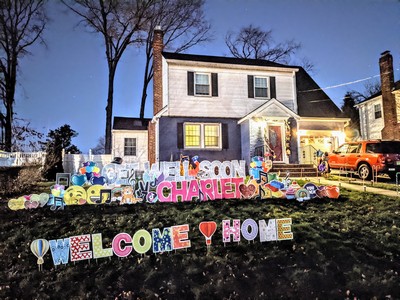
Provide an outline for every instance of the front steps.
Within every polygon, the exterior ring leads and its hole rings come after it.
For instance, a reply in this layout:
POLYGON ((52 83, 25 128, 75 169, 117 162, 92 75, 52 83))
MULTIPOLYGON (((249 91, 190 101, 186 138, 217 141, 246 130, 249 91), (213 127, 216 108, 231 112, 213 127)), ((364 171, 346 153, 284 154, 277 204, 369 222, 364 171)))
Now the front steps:
POLYGON ((289 172, 289 178, 300 178, 317 177, 318 173, 317 168, 313 166, 315 165, 309 164, 292 164, 274 163, 272 169, 269 171, 272 173, 279 173, 280 171, 280 178, 285 177, 286 177, 287 172, 289 172))

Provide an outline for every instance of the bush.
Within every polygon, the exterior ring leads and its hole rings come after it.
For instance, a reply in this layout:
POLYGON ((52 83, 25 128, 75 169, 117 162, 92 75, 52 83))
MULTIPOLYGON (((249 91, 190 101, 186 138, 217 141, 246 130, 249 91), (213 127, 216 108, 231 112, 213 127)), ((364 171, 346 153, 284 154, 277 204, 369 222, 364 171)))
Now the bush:
POLYGON ((18 196, 16 197, 22 196, 27 194, 31 194, 32 189, 42 180, 40 167, 36 166, 23 166, 25 167, 14 168, 10 168, 1 173, 1 177, 0 196, 11 197, 18 196))

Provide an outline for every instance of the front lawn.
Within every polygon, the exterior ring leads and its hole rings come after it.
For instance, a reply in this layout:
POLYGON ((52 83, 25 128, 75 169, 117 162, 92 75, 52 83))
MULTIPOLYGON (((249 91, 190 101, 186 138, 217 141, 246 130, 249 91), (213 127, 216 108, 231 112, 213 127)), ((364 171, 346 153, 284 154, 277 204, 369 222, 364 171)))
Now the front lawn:
POLYGON ((365 193, 342 190, 341 199, 329 200, 319 199, 301 203, 287 200, 237 200, 171 204, 163 203, 122 206, 91 205, 66 207, 64 211, 52 211, 48 208, 32 210, 10 211, 5 202, 1 203, 0 278, 0 298, 44 299, 48 298, 79 299, 113 299, 117 296, 146 299, 288 299, 340 299, 358 297, 362 299, 400 297, 400 199, 365 193), (122 232, 133 234, 140 229, 162 228, 182 224, 189 224, 191 248, 154 255, 150 250, 146 256, 131 253, 127 258, 114 257, 82 261, 54 267, 49 250, 44 259, 43 271, 39 273, 35 258, 29 247, 34 238, 59 239, 82 234, 102 233, 104 247, 109 247, 115 235, 122 232), (221 233, 221 221, 227 219, 239 219, 243 221, 249 218, 256 220, 282 218, 292 218, 293 240, 261 243, 258 238, 249 244, 242 236, 241 243, 228 243, 224 246, 221 233), (199 232, 198 224, 204 220, 217 222, 218 228, 212 239, 213 243, 208 256, 203 235, 199 232))

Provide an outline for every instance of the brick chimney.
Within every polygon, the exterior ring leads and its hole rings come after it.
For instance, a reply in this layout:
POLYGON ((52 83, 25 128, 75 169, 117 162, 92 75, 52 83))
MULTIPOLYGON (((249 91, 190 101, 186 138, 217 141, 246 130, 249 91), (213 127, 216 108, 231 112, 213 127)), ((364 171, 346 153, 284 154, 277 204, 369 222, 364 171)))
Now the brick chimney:
POLYGON ((380 70, 381 86, 382 96, 382 105, 384 120, 384 127, 381 132, 382 139, 387 140, 400 139, 400 125, 397 121, 397 116, 395 96, 392 92, 394 84, 393 58, 389 51, 384 51, 381 55, 379 60, 380 70))
MULTIPOLYGON (((164 34, 159 25, 154 29, 153 40, 153 69, 154 73, 153 78, 153 117, 163 108, 163 93, 162 82, 162 52, 164 47, 163 40, 163 36, 164 34)), ((151 164, 156 161, 156 124, 150 121, 148 131, 148 159, 151 164)))

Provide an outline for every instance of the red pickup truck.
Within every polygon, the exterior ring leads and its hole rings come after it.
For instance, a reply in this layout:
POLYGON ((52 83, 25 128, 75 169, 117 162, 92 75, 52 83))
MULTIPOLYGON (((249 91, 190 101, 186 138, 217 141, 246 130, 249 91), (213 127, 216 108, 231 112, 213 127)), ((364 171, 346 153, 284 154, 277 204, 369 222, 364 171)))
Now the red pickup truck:
POLYGON ((338 169, 353 170, 357 172, 360 178, 368 180, 371 179, 373 174, 388 174, 392 180, 396 180, 396 173, 400 172, 400 141, 389 141, 371 140, 369 141, 365 141, 349 142, 342 145, 335 151, 329 154, 329 158, 328 162, 331 169, 338 169))

